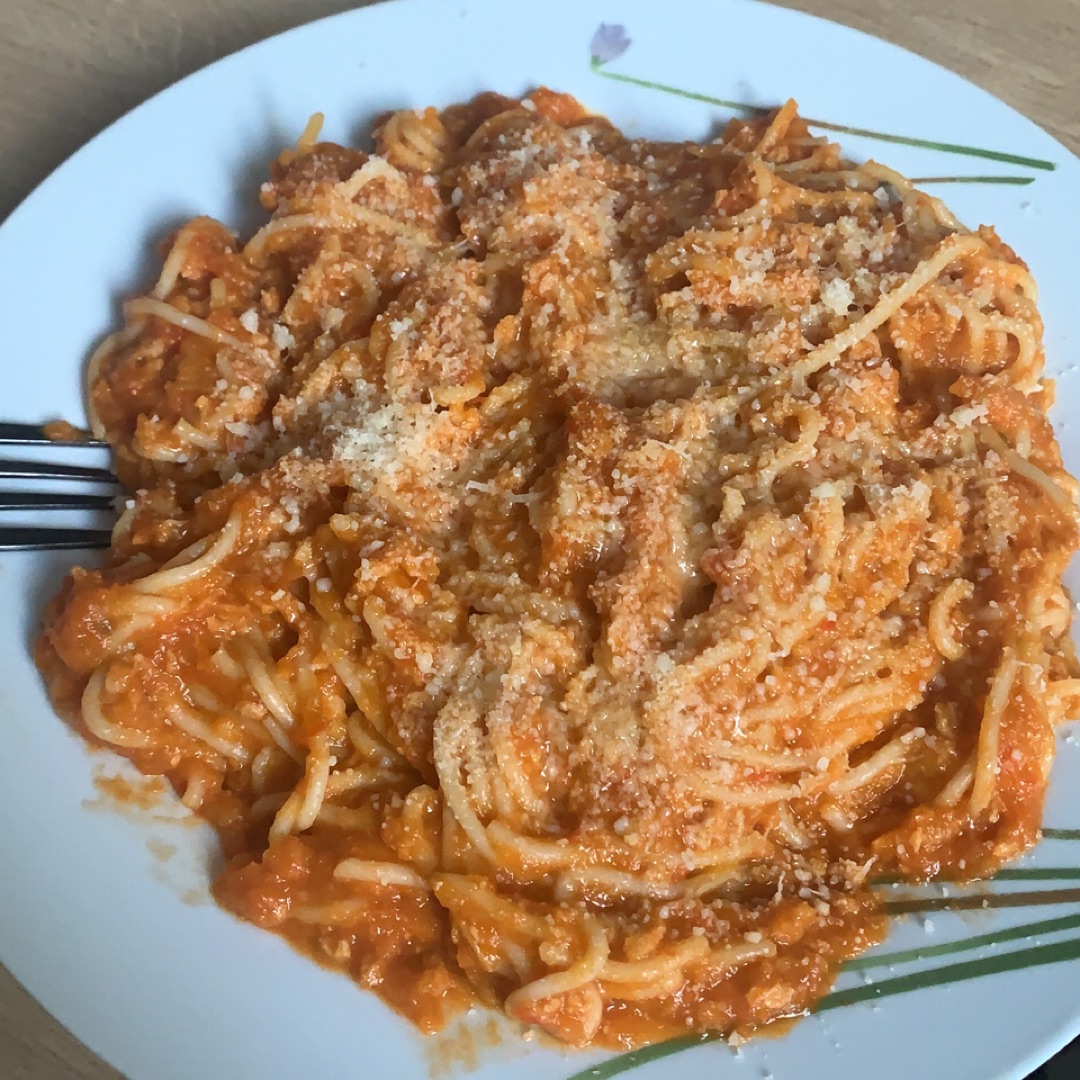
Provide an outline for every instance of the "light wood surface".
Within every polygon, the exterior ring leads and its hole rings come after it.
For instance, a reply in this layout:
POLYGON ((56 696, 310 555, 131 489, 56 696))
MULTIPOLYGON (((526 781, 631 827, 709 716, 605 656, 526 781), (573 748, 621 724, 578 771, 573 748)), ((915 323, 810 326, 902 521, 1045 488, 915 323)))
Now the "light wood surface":
MULTIPOLYGON (((6 216, 49 172, 104 126, 155 92, 201 66, 264 37, 320 16, 362 5, 348 0, 83 0, 0 0, 0 219, 6 216)), ((1080 154, 1080 0, 789 0, 788 5, 859 28, 907 47, 967 77, 1029 116, 1080 154)), ((8 1080, 124 1080, 77 1042, 0 968, 0 1076, 8 1080)))

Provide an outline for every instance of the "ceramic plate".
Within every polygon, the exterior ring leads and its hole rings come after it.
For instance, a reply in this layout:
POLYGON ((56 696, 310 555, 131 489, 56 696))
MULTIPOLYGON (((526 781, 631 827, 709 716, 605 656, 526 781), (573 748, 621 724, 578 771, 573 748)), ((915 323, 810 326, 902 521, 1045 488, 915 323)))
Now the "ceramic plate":
MULTIPOLYGON (((940 910, 943 889, 924 890, 922 911, 897 920, 882 963, 843 972, 830 1008, 802 1021, 782 1037, 739 1046, 678 1044, 632 1057, 567 1052, 523 1040, 480 1015, 427 1042, 374 997, 297 955, 282 942, 217 910, 207 895, 214 841, 167 796, 121 810, 107 792, 125 772, 117 758, 89 751, 52 713, 27 652, 41 606, 74 558, 54 555, 0 557, 0 958, 43 1004, 87 1044, 134 1080, 357 1080, 367 1077, 425 1080, 431 1073, 561 1080, 577 1075, 726 1080, 1010 1080, 1024 1076, 1080 1031, 1080 747, 1064 732, 1045 817, 1051 836, 1018 869, 965 893, 962 911, 940 910)), ((770 104, 795 96, 806 116, 854 130, 837 134, 850 157, 876 157, 928 183, 970 225, 988 221, 1029 262, 1041 287, 1050 373, 1059 379, 1055 422, 1070 470, 1080 473, 1080 343, 1075 334, 1075 253, 1080 247, 1080 162, 1026 119, 960 78, 883 42, 795 12, 734 0, 554 0, 526 5, 498 0, 403 0, 341 15, 268 40, 188 78, 116 123, 60 168, 0 227, 0 296, 5 297, 3 414, 14 420, 81 416, 80 371, 90 346, 118 318, 117 299, 150 281, 151 245, 182 219, 205 212, 247 229, 268 159, 295 139, 312 111, 325 112, 327 138, 355 141, 385 109, 460 101, 485 88, 517 95, 540 83, 571 92, 630 132, 656 137, 702 139, 733 114, 733 103, 770 104)))

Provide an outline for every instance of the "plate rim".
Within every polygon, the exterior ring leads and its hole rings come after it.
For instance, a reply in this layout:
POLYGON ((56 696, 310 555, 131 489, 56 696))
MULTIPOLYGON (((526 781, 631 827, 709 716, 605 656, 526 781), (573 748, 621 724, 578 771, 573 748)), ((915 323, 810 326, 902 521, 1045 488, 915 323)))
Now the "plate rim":
MULTIPOLYGON (((175 80, 119 115, 48 172, 17 204, 0 223, 0 247, 4 244, 25 216, 34 212, 34 204, 69 170, 74 170, 106 140, 114 137, 137 116, 160 106, 161 101, 182 86, 193 84, 234 62, 240 57, 295 35, 327 31, 332 24, 362 20, 373 10, 391 8, 399 10, 439 6, 438 0, 378 0, 378 2, 316 18, 259 39, 214 60, 175 80)), ((930 66, 938 72, 973 89, 1050 141, 1070 163, 1080 165, 1080 156, 1014 106, 950 68, 931 60, 908 47, 821 15, 785 7, 765 0, 723 0, 728 4, 752 8, 766 8, 797 24, 810 22, 829 34, 840 30, 852 42, 869 40, 905 56, 908 61, 930 66)), ((40 996, 12 971, 20 986, 28 993, 70 1034, 104 1061, 111 1064, 110 1059, 94 1047, 94 1041, 74 1032, 67 1023, 42 1004, 40 996)), ((1050 1057, 1080 1034, 1080 1009, 1079 1005, 1074 1018, 1074 1030, 1064 1029, 1059 1033, 1061 1041, 1050 1049, 1050 1057)), ((1033 1069, 1046 1060, 1045 1042, 1026 1058, 1033 1069)), ((465 0, 469 4, 482 7, 495 7, 493 0, 465 0)), ((716 18, 722 15, 723 3, 714 8, 716 18)))

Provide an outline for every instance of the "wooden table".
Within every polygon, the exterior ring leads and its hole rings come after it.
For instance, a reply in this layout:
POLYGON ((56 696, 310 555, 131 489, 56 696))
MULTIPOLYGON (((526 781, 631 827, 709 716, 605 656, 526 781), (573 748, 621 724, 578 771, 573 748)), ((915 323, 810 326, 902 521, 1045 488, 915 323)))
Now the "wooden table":
MULTIPOLYGON (((3 32, 0 43, 0 216, 4 217, 46 174, 113 119, 176 79, 250 43, 304 21, 359 5, 355 0, 305 0, 304 4, 267 0, 119 0, 0 0, 3 32)), ((962 74, 1023 112, 1080 154, 1080 0, 965 0, 955 5, 936 0, 789 0, 788 5, 832 18, 900 44, 962 74)), ((124 1080, 77 1042, 0 968, 0 1075, 9 1080, 124 1080)))

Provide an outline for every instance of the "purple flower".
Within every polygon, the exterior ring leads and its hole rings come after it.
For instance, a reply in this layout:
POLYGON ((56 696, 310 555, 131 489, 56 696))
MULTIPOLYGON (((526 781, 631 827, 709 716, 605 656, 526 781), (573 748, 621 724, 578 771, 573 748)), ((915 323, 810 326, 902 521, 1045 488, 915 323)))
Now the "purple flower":
POLYGON ((631 41, 623 25, 602 23, 598 28, 593 37, 591 43, 592 62, 596 65, 606 64, 618 58, 629 48, 631 41))

